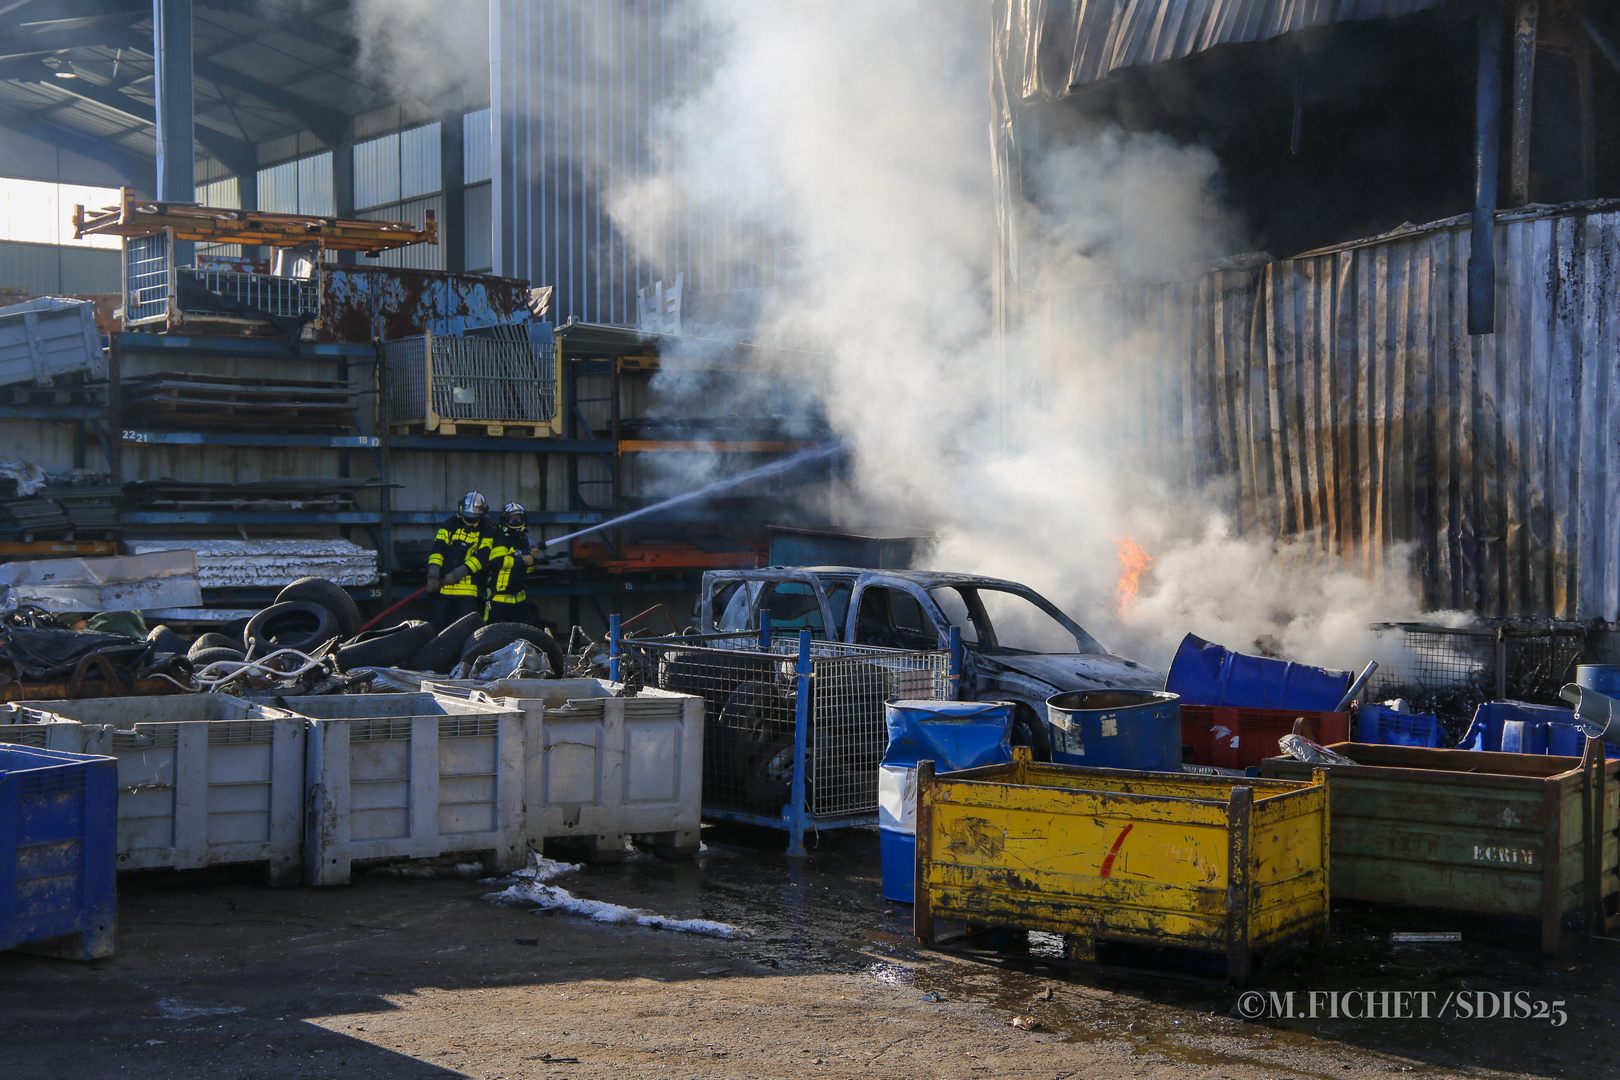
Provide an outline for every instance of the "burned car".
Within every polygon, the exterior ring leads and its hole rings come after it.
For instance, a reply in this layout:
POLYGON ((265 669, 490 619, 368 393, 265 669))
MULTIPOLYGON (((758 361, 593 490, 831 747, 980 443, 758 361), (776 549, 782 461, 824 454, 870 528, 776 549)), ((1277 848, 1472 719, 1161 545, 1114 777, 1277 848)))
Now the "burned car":
POLYGON ((936 571, 882 570, 830 566, 705 572, 697 612, 699 630, 706 633, 742 633, 758 628, 761 612, 768 612, 773 629, 807 629, 819 639, 914 650, 940 649, 952 626, 959 629, 963 646, 961 698, 1014 701, 1018 706, 1014 741, 1034 748, 1043 759, 1064 748, 1065 733, 1046 722, 1046 698, 1064 691, 1098 689, 1162 689, 1163 673, 1108 652, 1094 637, 1047 599, 1023 584, 996 578, 936 571))

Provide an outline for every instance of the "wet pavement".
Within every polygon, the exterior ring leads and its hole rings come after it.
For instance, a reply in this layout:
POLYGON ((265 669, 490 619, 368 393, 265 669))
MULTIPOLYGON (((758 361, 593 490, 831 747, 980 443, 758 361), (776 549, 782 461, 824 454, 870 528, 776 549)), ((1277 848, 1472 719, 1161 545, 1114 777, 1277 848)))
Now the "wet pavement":
POLYGON ((869 1044, 889 1054, 925 1044, 938 1056, 914 1071, 969 1076, 972 1050, 1016 1038, 1028 1075, 1053 1075, 1049 1061, 1067 1061, 1081 1074, 1133 1061, 1144 1075, 1215 1070, 1226 1075, 1447 1075, 1620 1076, 1620 942, 1573 939, 1563 957, 1542 959, 1532 928, 1436 915, 1335 907, 1333 939, 1324 951, 1284 953, 1243 989, 1226 986, 1217 969, 1195 957, 1114 948, 1094 962, 1065 962, 1060 938, 1035 933, 1025 951, 921 950, 910 937, 909 908, 881 900, 875 832, 824 834, 806 861, 787 860, 780 833, 709 829, 696 860, 666 861, 642 854, 556 881, 581 897, 740 927, 746 936, 727 940, 589 922, 577 916, 490 905, 479 881, 361 874, 351 888, 269 890, 245 874, 155 875, 122 879, 118 955, 92 965, 0 954, 0 1037, 7 1076, 447 1076, 640 1074, 674 1066, 677 1075, 795 1074, 800 1060, 757 1059, 761 1015, 814 1019, 829 1050, 802 1058, 835 1075, 861 1075, 869 1044), (1529 1005, 1557 1002, 1567 1021, 1491 1016, 1352 1019, 1328 1014, 1331 991, 1398 991, 1494 1001, 1517 991, 1529 1005), (701 1030, 718 1047, 698 1061, 666 1027, 706 1001, 715 1010, 701 1030), (1392 931, 1461 930, 1461 944, 1390 945, 1392 931), (519 1021, 537 1010, 569 1025, 514 1058, 515 1048, 541 1036, 519 1021), (597 1065, 532 1073, 522 1063, 560 1054, 583 1058, 585 1046, 597 1065), (1244 1015, 1244 989, 1265 994, 1262 1018, 1244 1015), (1008 1032, 1012 1017, 1032 1017, 1041 1035, 1008 1032), (1297 1019, 1272 1018, 1293 992, 1297 1019))

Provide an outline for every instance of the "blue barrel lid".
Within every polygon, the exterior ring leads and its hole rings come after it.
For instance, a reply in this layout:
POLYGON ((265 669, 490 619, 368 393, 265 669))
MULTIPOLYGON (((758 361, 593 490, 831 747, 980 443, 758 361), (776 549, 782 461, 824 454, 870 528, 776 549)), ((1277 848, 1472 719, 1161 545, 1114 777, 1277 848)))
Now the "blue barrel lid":
POLYGON ((972 702, 937 700, 892 700, 886 703, 886 718, 889 740, 881 765, 913 765, 920 760, 934 760, 939 771, 950 771, 1011 761, 1010 736, 1015 707, 1013 702, 972 702))

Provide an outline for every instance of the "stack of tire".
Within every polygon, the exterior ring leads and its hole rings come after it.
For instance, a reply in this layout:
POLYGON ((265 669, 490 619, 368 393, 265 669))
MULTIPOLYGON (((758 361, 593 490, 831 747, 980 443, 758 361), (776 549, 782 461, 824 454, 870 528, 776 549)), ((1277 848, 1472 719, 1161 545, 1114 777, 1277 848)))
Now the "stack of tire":
POLYGON ((184 652, 196 669, 221 660, 259 659, 284 648, 309 653, 336 640, 335 658, 342 671, 365 667, 396 667, 441 674, 521 639, 530 641, 546 655, 555 676, 565 671, 563 651, 551 634, 531 625, 512 623, 484 624, 480 615, 471 613, 439 632, 425 621, 407 620, 391 626, 362 631, 363 618, 353 598, 342 586, 316 576, 295 580, 279 592, 274 603, 252 616, 239 639, 218 633, 205 633, 189 645, 166 627, 155 627, 149 637, 161 651, 184 652))

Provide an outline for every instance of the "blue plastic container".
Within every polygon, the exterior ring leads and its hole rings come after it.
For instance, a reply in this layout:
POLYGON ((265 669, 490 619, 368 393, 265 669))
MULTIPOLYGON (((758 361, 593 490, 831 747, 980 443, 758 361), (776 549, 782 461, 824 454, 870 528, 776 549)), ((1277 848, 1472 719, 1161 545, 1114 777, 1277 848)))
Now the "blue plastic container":
POLYGON ((1047 702, 1055 762, 1086 767, 1166 771, 1181 770, 1181 727, 1178 695, 1169 692, 1125 690, 1072 691, 1052 696, 1047 702))
POLYGON ((1353 723, 1353 741, 1363 743, 1438 748, 1444 744, 1444 729, 1438 717, 1432 714, 1418 713, 1401 713, 1390 707, 1378 704, 1364 704, 1357 707, 1353 723))
POLYGON ((114 758, 0 743, 0 950, 29 945, 70 958, 93 959, 112 954, 116 921, 117 766, 114 758))
MULTIPOLYGON (((1478 706, 1470 727, 1456 748, 1476 751, 1495 752, 1503 751, 1505 725, 1511 722, 1546 727, 1553 723, 1569 724, 1574 722, 1571 709, 1550 705, 1542 705, 1510 700, 1485 702, 1478 706)), ((1510 751, 1545 753, 1545 749, 1510 751)), ((1539 738, 1544 747, 1546 742, 1544 731, 1539 738)), ((1531 736, 1532 744, 1538 737, 1531 736)))
POLYGON ((879 827, 883 898, 896 902, 913 904, 915 892, 915 786, 916 762, 932 759, 938 772, 946 772, 1011 761, 1010 737, 1015 707, 1011 702, 969 702, 934 700, 895 700, 885 704, 889 741, 879 769, 879 827))
POLYGON ((1354 674, 1269 658, 1238 653, 1189 633, 1178 648, 1166 678, 1165 690, 1178 695, 1186 704, 1320 711, 1336 710, 1354 679, 1354 674))

